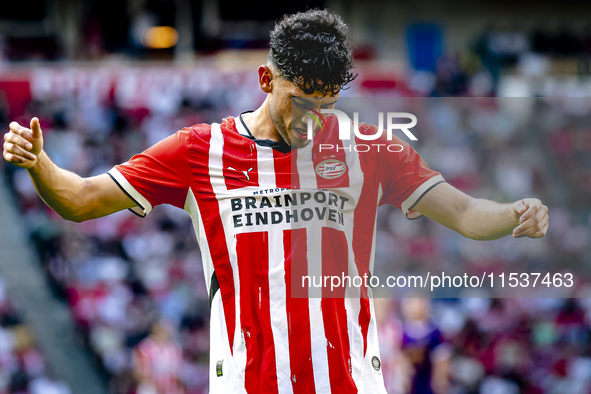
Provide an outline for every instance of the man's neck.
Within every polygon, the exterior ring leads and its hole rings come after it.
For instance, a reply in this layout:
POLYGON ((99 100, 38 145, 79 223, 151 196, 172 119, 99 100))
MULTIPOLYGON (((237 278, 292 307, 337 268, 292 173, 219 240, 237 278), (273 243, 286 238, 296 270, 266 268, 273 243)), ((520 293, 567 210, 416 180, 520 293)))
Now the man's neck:
POLYGON ((242 118, 253 137, 258 140, 270 140, 278 142, 283 140, 277 131, 271 119, 269 111, 270 101, 270 96, 269 95, 258 109, 251 113, 247 113, 242 116, 242 118))

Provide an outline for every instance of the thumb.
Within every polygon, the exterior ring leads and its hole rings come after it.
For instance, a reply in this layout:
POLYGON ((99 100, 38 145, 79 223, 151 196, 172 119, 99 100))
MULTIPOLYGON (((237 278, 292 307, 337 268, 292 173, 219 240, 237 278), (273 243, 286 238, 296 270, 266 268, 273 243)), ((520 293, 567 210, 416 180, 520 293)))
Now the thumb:
POLYGON ((520 215, 526 212, 527 208, 523 201, 519 201, 514 205, 514 209, 516 213, 520 215))
POLYGON ((32 131, 32 135, 33 139, 38 139, 42 138, 42 132, 40 126, 39 120, 37 117, 33 117, 30 123, 30 127, 32 131))

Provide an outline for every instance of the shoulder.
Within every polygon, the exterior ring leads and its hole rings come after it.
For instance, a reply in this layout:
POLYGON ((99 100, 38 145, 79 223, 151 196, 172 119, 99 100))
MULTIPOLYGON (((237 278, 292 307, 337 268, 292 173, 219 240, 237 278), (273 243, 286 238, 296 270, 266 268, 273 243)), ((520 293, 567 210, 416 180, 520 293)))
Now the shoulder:
POLYGON ((196 124, 191 126, 185 127, 174 134, 174 138, 175 150, 180 150, 185 151, 188 155, 192 151, 198 150, 196 151, 206 150, 211 140, 212 130, 212 124, 207 124, 204 123, 200 124, 196 124))
POLYGON ((201 124, 196 124, 191 126, 185 127, 177 132, 180 136, 182 138, 189 140, 195 138, 199 139, 208 138, 211 134, 212 125, 203 123, 201 124))
POLYGON ((218 126, 224 135, 233 134, 239 134, 237 128, 236 123, 236 119, 230 116, 222 119, 220 123, 206 124, 206 123, 191 125, 193 126, 186 127, 177 132, 180 133, 184 136, 184 138, 200 140, 209 140, 214 130, 214 125, 218 126))

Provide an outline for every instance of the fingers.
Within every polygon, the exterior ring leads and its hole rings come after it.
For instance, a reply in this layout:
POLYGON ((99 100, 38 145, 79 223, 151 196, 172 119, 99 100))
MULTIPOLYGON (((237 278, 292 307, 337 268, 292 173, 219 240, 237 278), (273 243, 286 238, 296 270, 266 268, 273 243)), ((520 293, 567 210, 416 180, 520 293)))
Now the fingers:
POLYGON ((14 133, 28 140, 32 138, 33 134, 31 130, 22 126, 16 122, 12 121, 9 125, 10 130, 14 133))
POLYGON ((30 152, 26 151, 25 149, 18 145, 11 142, 5 142, 4 145, 4 151, 8 153, 14 154, 21 157, 31 160, 35 160, 36 159, 35 155, 30 152))
POLYGON ((36 139, 41 138, 42 136, 39 120, 37 117, 35 117, 31 119, 30 126, 32 133, 32 137, 36 139))
POLYGON ((515 228, 514 232, 521 232, 541 222, 548 212, 548 208, 540 203, 538 205, 532 206, 521 216, 520 220, 521 224, 515 228))
POLYGON ((545 235, 547 232, 549 227, 549 223, 547 222, 542 229, 533 234, 532 238, 539 238, 545 236, 545 235))
POLYGON ((42 136, 38 118, 33 118, 30 125, 36 130, 32 130, 22 126, 17 122, 12 121, 9 125, 10 131, 4 135, 3 156, 6 161, 21 168, 32 168, 35 164, 37 160, 37 155, 42 151, 42 136))
POLYGON ((522 214, 527 210, 527 206, 524 204, 524 200, 523 200, 518 203, 514 204, 514 210, 517 214, 521 215, 522 214))
POLYGON ((20 132, 21 126, 18 124, 19 123, 14 121, 9 124, 9 128, 11 131, 20 135, 20 132))
POLYGON ((14 164, 18 164, 30 162, 31 161, 21 156, 5 151, 4 150, 3 155, 4 159, 10 163, 14 164))
POLYGON ((546 234, 549 223, 549 219, 547 217, 536 223, 530 227, 524 229, 520 231, 514 231, 513 236, 514 238, 533 237, 538 237, 542 236, 546 234))
POLYGON ((33 148, 32 143, 27 140, 25 133, 29 130, 19 125, 17 122, 11 122, 9 126, 10 131, 4 135, 3 154, 4 159, 9 162, 16 165, 23 164, 27 166, 36 160, 36 156, 32 153, 28 151, 33 148))
POLYGON ((523 237, 538 238, 543 237, 546 233, 548 229, 549 225, 549 221, 545 221, 544 223, 539 226, 532 227, 523 232, 522 232, 518 235, 514 235, 514 238, 525 238, 523 237))
POLYGON ((9 143, 13 143, 19 146, 23 147, 28 150, 32 149, 33 145, 28 141, 21 136, 12 132, 11 132, 4 134, 4 140, 9 143))
POLYGON ((548 208, 537 200, 539 204, 535 204, 541 206, 537 209, 533 208, 533 214, 529 214, 530 208, 527 213, 530 218, 514 229, 513 234, 514 238, 530 237, 535 238, 543 237, 547 232, 549 224, 548 208))
POLYGON ((527 207, 527 209, 519 219, 520 223, 524 223, 537 213, 539 209, 542 205, 540 200, 534 199, 524 199, 526 200, 522 200, 522 204, 527 207))
MULTIPOLYGON (((15 133, 11 131, 3 136, 5 141, 3 147, 4 153, 10 154, 11 160, 5 157, 7 161, 18 160, 35 160, 36 156, 32 153, 27 151, 33 148, 32 144, 20 135, 15 133)), ((17 123, 15 127, 12 122, 11 125, 11 130, 14 128, 20 129, 17 123)))

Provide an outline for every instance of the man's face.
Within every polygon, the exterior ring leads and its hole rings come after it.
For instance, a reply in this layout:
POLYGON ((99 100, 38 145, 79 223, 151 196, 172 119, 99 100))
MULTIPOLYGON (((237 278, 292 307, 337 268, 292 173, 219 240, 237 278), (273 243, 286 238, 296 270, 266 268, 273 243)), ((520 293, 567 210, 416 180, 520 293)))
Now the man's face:
POLYGON ((155 340, 159 342, 165 342, 169 340, 171 331, 172 329, 168 324, 162 321, 160 321, 153 325, 151 332, 151 337, 155 340))
MULTIPOLYGON (((271 95, 270 108, 270 116, 275 127, 284 141, 294 149, 300 148, 305 146, 309 143, 307 131, 307 118, 306 113, 313 113, 312 110, 318 112, 322 109, 329 109, 333 108, 339 96, 339 92, 335 95, 325 95, 320 92, 315 92, 311 94, 306 94, 298 87, 291 82, 280 78, 273 79, 273 91, 271 95)), ((314 129, 314 134, 320 127, 316 122, 312 122, 314 129)))
POLYGON ((431 305, 430 300, 423 298, 406 298, 402 300, 401 306, 401 310, 402 314, 406 321, 410 322, 417 321, 421 321, 427 319, 429 316, 431 305))

